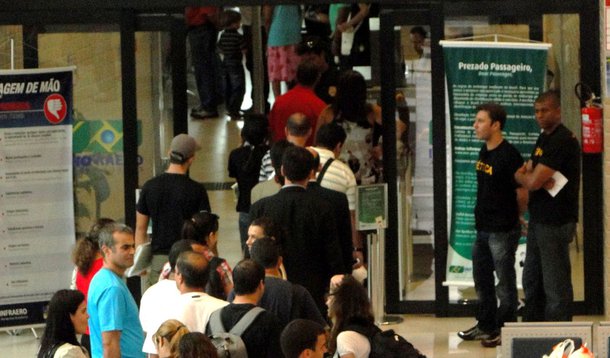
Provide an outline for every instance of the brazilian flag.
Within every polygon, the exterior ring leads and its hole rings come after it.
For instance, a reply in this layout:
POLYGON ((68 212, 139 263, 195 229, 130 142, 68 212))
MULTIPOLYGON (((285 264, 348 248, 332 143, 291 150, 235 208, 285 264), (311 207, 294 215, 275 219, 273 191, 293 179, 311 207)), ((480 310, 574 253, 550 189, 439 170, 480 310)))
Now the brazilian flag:
MULTIPOLYGON (((123 141, 122 120, 78 120, 74 122, 73 131, 73 153, 117 153, 123 151, 123 141)), ((138 143, 138 147, 141 143, 141 128, 140 121, 138 121, 137 131, 138 143)))

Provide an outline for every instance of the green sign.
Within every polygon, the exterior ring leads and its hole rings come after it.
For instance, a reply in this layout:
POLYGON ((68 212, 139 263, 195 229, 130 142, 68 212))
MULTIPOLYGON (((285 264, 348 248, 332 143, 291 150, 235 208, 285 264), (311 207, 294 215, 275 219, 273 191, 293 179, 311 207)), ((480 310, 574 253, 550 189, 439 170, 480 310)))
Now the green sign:
POLYGON ((470 281, 472 272, 471 249, 476 236, 474 218, 477 184, 475 165, 482 142, 476 138, 472 127, 477 105, 487 102, 495 102, 504 106, 507 112, 507 120, 504 130, 504 137, 520 151, 526 161, 540 132, 534 116, 533 105, 536 97, 543 91, 546 69, 548 44, 486 42, 442 41, 444 54, 451 124, 452 186, 450 248, 448 258, 448 281, 465 279, 470 281))
POLYGON ((387 184, 375 184, 371 185, 357 186, 357 201, 356 216, 358 219, 358 230, 373 230, 379 228, 387 228, 387 184))

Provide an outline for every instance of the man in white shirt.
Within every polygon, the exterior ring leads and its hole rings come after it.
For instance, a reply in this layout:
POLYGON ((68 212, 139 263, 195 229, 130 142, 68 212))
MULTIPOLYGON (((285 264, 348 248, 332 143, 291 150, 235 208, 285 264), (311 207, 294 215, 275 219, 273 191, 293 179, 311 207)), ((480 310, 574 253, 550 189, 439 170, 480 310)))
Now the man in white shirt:
POLYGON ((228 302, 213 297, 205 293, 205 287, 208 281, 209 276, 208 267, 208 262, 202 254, 195 252, 183 252, 178 258, 175 271, 175 277, 176 285, 181 294, 176 303, 174 318, 180 321, 192 332, 200 332, 204 333, 211 313, 227 305, 228 302))
POLYGON ((140 310, 139 315, 142 326, 146 336, 142 350, 144 353, 148 353, 150 357, 157 357, 157 350, 153 341, 152 337, 162 323, 167 320, 173 318, 172 314, 175 304, 180 296, 180 292, 176 285, 174 273, 177 259, 180 254, 184 252, 193 250, 193 245, 199 244, 192 240, 180 240, 172 245, 169 254, 169 262, 171 270, 169 278, 160 281, 147 289, 142 296, 140 304, 140 310))

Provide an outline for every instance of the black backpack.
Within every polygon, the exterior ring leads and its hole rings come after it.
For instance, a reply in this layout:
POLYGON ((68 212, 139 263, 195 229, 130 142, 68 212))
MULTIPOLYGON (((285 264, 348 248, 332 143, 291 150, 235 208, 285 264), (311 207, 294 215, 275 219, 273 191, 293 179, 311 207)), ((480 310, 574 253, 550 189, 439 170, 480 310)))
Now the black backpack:
POLYGON ((348 325, 345 330, 354 331, 368 337, 371 347, 369 358, 427 358, 425 356, 403 337, 397 334, 392 329, 384 331, 374 325, 369 326, 355 325, 348 325))

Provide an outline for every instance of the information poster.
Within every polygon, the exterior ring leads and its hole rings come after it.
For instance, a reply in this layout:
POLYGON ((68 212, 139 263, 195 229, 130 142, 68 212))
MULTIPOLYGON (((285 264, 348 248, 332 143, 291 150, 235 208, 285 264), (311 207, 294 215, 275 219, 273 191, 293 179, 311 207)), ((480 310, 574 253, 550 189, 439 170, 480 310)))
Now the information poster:
POLYGON ((358 230, 377 230, 381 224, 382 229, 387 227, 387 184, 372 184, 370 185, 362 185, 357 187, 357 201, 356 216, 358 220, 357 225, 358 230), (382 220, 380 224, 378 218, 382 220))
POLYGON ((452 192, 450 219, 450 246, 448 252, 447 275, 447 285, 472 285, 472 264, 471 249, 476 236, 474 213, 477 185, 475 166, 482 143, 474 134, 473 127, 476 106, 482 103, 492 101, 503 105, 507 112, 507 120, 504 130, 504 137, 520 151, 524 160, 528 160, 540 130, 535 120, 533 106, 536 97, 543 91, 545 81, 548 44, 511 43, 505 42, 440 41, 444 51, 451 126, 452 192))
POLYGON ((72 148, 72 84, 73 68, 38 70, 0 71, 0 327, 11 327, 29 325, 44 322, 44 309, 53 294, 59 289, 68 287, 73 266, 70 260, 70 251, 75 241, 73 191, 72 148))

